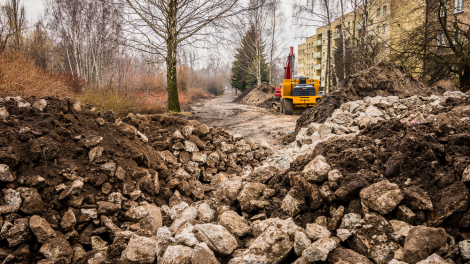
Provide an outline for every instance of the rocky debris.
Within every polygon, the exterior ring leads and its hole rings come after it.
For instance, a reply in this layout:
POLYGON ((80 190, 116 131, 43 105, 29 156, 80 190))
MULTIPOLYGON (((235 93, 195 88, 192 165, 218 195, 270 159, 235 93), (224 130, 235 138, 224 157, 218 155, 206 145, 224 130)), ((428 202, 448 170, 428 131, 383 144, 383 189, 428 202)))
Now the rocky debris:
POLYGON ((56 233, 55 232, 47 221, 43 218, 39 216, 35 215, 36 216, 32 216, 29 220, 29 226, 31 230, 34 234, 39 242, 41 243, 45 243, 48 239, 56 237, 56 233))
MULTIPOLYGON (((301 128, 307 127, 312 123, 322 123, 329 118, 333 116, 336 109, 346 110, 351 113, 355 112, 358 108, 365 107, 357 101, 363 99, 370 105, 380 107, 389 106, 389 102, 383 102, 379 99, 364 99, 370 97, 386 97, 393 96, 395 101, 401 98, 411 97, 415 95, 429 96, 432 94, 438 95, 442 94, 446 91, 441 88, 429 88, 420 83, 409 74, 402 68, 391 63, 382 62, 375 66, 350 76, 335 86, 329 94, 323 96, 320 102, 313 107, 303 113, 296 125, 296 131, 300 131, 301 128)), ((378 114, 377 112, 369 108, 371 112, 378 114)))
POLYGON ((129 263, 154 263, 156 256, 156 246, 157 242, 154 239, 140 236, 133 234, 121 256, 121 260, 127 261, 129 263))
POLYGON ((294 144, 287 148, 285 153, 293 154, 288 167, 276 166, 277 159, 268 148, 239 135, 232 135, 219 128, 211 128, 196 122, 168 116, 130 115, 117 121, 112 113, 96 113, 74 101, 46 97, 46 107, 41 111, 31 107, 38 99, 23 99, 0 102, 10 114, 6 122, 0 124, 0 162, 13 180, 3 182, 0 194, 0 261, 7 263, 279 263, 287 262, 302 263, 320 262, 331 263, 464 263, 469 260, 468 231, 470 227, 469 194, 463 175, 470 164, 469 129, 469 96, 452 91, 441 96, 415 96, 408 98, 381 95, 351 102, 339 107, 325 123, 315 123, 300 131, 294 144), (18 108, 18 102, 22 100, 31 106, 18 108))
POLYGON ((226 228, 220 225, 208 224, 201 224, 199 225, 195 225, 195 233, 198 240, 203 242, 207 244, 211 249, 223 255, 230 255, 234 251, 237 246, 237 240, 228 232, 226 228))
POLYGON ((416 226, 410 230, 408 235, 405 240, 404 249, 404 260, 409 263, 415 263, 425 259, 432 254, 446 243, 447 239, 447 235, 444 229, 440 228, 435 228, 423 226, 416 226))
POLYGON ((232 211, 225 211, 220 215, 218 224, 223 226, 231 233, 237 237, 241 237, 246 235, 250 233, 251 229, 248 223, 243 217, 239 216, 236 212, 232 211))
POLYGON ((389 213, 394 210, 397 205, 402 201, 404 196, 398 186, 386 180, 379 182, 371 185, 366 188, 362 189, 360 193, 361 201, 367 207, 384 215, 389 213))

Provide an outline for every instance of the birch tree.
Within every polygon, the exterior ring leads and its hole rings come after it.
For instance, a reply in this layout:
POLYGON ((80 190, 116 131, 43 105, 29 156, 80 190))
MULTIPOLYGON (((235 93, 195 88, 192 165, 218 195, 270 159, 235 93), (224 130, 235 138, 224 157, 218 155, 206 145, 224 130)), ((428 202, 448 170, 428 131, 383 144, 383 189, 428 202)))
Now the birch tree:
POLYGON ((237 13, 239 0, 195 0, 191 1, 185 0, 118 0, 125 12, 128 25, 128 31, 131 43, 133 43, 133 48, 152 55, 157 59, 162 60, 166 63, 167 69, 168 103, 168 111, 180 112, 180 106, 178 96, 176 67, 178 54, 178 49, 185 45, 194 45, 201 42, 207 41, 217 33, 221 33, 219 30, 225 25, 219 21, 237 13))

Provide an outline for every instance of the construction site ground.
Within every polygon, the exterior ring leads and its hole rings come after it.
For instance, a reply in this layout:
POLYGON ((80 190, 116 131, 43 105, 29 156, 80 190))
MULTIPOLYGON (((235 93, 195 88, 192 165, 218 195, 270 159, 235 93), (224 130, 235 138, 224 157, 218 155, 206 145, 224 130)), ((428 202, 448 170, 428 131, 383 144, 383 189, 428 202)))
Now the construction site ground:
POLYGON ((198 122, 214 127, 221 127, 235 134, 240 134, 247 138, 251 138, 259 140, 264 140, 271 145, 280 145, 280 137, 290 132, 294 131, 296 122, 300 115, 294 115, 290 116, 281 114, 272 110, 249 105, 239 104, 233 102, 238 96, 231 92, 227 92, 221 96, 210 100, 202 101, 192 107, 192 113, 198 122))

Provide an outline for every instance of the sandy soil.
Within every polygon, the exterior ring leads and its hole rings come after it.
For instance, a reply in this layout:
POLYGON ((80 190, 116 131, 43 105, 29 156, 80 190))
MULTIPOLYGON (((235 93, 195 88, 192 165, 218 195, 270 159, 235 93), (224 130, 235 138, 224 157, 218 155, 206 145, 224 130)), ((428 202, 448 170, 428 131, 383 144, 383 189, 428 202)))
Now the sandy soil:
POLYGON ((211 100, 203 101, 192 107, 192 112, 194 116, 199 122, 215 127, 221 127, 233 133, 243 134, 245 138, 253 138, 259 140, 266 140, 268 143, 277 145, 280 140, 279 134, 284 134, 294 131, 296 122, 300 115, 287 116, 267 109, 235 103, 232 102, 236 99, 236 95, 231 92, 226 92, 224 95, 211 100))

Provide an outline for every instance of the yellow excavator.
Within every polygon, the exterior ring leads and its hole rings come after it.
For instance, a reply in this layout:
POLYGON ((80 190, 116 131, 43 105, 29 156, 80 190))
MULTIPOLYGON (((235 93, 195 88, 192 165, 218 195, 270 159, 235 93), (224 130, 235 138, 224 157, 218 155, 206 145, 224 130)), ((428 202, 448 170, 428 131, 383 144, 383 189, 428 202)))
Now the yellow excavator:
POLYGON ((294 109, 300 109, 312 107, 316 104, 318 99, 322 97, 319 94, 320 84, 320 80, 316 79, 309 79, 302 76, 294 77, 294 59, 295 61, 294 49, 295 48, 291 47, 287 62, 285 68, 285 77, 284 81, 280 86, 281 93, 280 104, 280 111, 285 114, 290 115, 294 113, 294 109))

